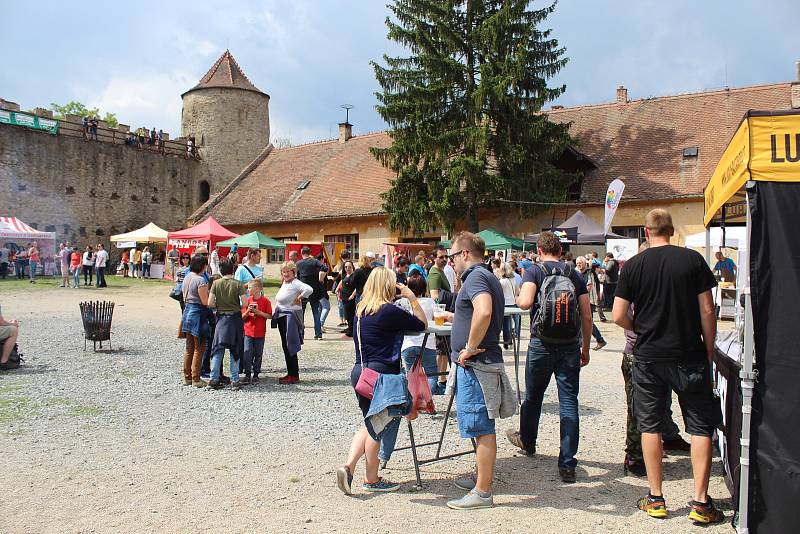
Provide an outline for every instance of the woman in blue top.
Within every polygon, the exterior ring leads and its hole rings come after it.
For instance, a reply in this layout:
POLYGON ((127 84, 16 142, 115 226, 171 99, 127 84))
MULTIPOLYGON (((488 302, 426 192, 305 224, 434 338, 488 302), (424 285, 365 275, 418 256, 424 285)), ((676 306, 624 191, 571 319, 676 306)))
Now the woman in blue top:
MULTIPOLYGON (((423 331, 427 325, 427 318, 414 293, 402 284, 397 284, 395 273, 383 267, 372 268, 364 288, 363 294, 356 310, 356 326, 354 330, 354 342, 356 350, 356 361, 351 373, 351 381, 354 388, 361 374, 361 364, 382 374, 401 374, 401 348, 405 332, 412 331, 416 332, 423 331), (412 308, 413 315, 394 305, 398 288, 401 296, 407 298, 412 308)), ((399 485, 382 480, 378 475, 380 442, 372 439, 364 425, 353 437, 347 464, 337 469, 337 485, 346 494, 350 495, 354 470, 362 456, 366 456, 366 474, 363 489, 370 492, 385 492, 398 490, 399 485)), ((359 406, 364 417, 368 413, 371 400, 356 393, 359 406)))

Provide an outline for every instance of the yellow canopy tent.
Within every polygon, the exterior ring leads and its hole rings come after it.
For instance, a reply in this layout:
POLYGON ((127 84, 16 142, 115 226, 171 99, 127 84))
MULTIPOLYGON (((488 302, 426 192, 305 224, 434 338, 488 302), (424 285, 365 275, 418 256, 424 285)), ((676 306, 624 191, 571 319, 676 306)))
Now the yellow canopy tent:
MULTIPOLYGON (((723 351, 718 341, 714 359, 725 417, 720 437, 724 468, 738 509, 738 532, 762 533, 781 532, 800 532, 800 517, 795 510, 800 488, 800 433, 788 422, 791 414, 800 413, 800 396, 796 393, 800 378, 800 358, 797 351, 797 306, 800 301, 800 263, 797 259, 800 237, 796 221, 800 205, 800 110, 748 111, 734 134, 705 190, 705 226, 746 224, 747 259, 739 264, 739 287, 743 288, 744 319, 739 336, 723 351), (731 348, 743 341, 740 358, 730 358, 731 348)), ((711 240, 707 227, 706 244, 711 240)))
POLYGON ((148 243, 166 243, 168 232, 151 222, 142 228, 122 234, 113 235, 110 239, 113 242, 125 242, 148 243))

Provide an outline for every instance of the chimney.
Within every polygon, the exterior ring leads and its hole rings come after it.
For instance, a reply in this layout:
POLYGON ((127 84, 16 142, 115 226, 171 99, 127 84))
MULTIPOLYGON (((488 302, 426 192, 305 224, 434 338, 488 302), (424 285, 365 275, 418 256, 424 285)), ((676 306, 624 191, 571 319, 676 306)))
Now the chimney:
POLYGON ((352 136, 352 127, 353 125, 348 122, 339 123, 339 143, 346 143, 352 136))
POLYGON ((620 85, 616 90, 616 103, 628 103, 628 91, 624 86, 620 85))
POLYGON ((791 107, 794 109, 800 109, 800 61, 796 61, 795 65, 796 69, 796 76, 795 81, 792 82, 791 87, 791 107))

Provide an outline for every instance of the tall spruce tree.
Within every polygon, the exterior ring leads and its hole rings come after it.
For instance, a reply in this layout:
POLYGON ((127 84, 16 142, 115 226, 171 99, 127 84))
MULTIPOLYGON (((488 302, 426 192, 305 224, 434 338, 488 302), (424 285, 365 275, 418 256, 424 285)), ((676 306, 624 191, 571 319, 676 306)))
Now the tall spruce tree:
POLYGON ((408 57, 384 57, 385 66, 371 62, 380 86, 378 112, 391 127, 392 146, 372 149, 375 156, 398 175, 382 198, 391 229, 420 234, 440 225, 450 233, 456 222, 466 217, 470 230, 478 231, 478 207, 490 207, 497 198, 552 202, 561 201, 572 178, 551 165, 569 143, 568 125, 553 123, 540 111, 544 104, 561 96, 566 86, 548 87, 547 81, 566 64, 565 50, 541 25, 556 5, 531 10, 531 0, 396 0, 389 7, 395 18, 387 17, 388 37, 411 51, 408 57))

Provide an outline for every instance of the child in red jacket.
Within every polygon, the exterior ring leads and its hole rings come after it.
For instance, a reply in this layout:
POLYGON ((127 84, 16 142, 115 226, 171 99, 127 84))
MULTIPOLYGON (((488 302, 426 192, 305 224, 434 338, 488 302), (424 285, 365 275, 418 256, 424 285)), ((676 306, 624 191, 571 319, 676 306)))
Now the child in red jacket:
POLYGON ((244 377, 240 379, 240 384, 255 384, 259 382, 266 331, 266 323, 272 316, 272 308, 270 300, 263 295, 263 283, 259 277, 248 281, 249 296, 246 307, 242 311, 242 316, 244 320, 244 354, 243 363, 244 377))

